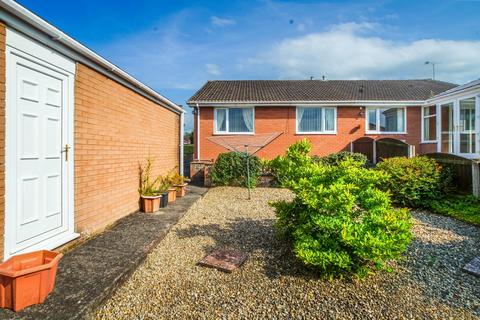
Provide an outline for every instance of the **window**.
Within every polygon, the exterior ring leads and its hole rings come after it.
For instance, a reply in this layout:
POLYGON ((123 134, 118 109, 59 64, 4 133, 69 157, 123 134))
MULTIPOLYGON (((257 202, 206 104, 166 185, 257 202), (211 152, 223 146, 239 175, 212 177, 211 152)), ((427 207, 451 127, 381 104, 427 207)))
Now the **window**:
POLYGON ((336 107, 296 107, 296 117, 297 133, 336 133, 336 107))
POLYGON ((380 108, 367 108, 367 133, 405 133, 406 121, 406 108, 394 108, 382 107, 380 108))
POLYGON ((460 153, 471 154, 475 153, 476 149, 476 141, 475 118, 475 98, 470 98, 468 99, 460 100, 459 105, 460 121, 459 125, 460 137, 460 153))
POLYGON ((436 106, 434 105, 432 106, 427 106, 422 108, 422 112, 423 122, 422 121, 423 129, 422 133, 423 131, 422 141, 425 142, 433 142, 437 140, 436 127, 436 106))
POLYGON ((214 117, 215 129, 215 133, 229 133, 244 134, 253 133, 254 129, 254 107, 243 107, 241 108, 215 108, 214 117))
POLYGON ((454 106, 453 102, 451 103, 444 104, 440 106, 441 128, 441 152, 448 153, 453 153, 453 149, 454 127, 453 120, 454 110, 454 106))

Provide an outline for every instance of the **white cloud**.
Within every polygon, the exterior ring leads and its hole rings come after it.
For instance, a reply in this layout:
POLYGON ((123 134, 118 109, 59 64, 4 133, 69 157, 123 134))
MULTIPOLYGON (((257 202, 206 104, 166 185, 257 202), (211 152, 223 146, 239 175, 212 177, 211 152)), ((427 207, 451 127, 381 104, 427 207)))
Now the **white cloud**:
POLYGON ((211 20, 211 24, 214 26, 222 27, 229 26, 236 24, 236 22, 234 19, 226 18, 222 18, 215 16, 213 16, 209 19, 211 20))
POLYGON ((328 79, 377 79, 427 78, 431 77, 431 67, 423 65, 426 60, 437 62, 436 71, 436 78, 442 80, 463 83, 480 77, 480 64, 477 56, 480 51, 480 41, 470 41, 431 39, 424 39, 406 42, 392 40, 375 36, 375 32, 381 30, 382 25, 367 23, 346 23, 332 26, 328 31, 310 34, 294 38, 285 39, 277 43, 266 53, 261 54, 249 61, 256 68, 275 69, 280 78, 307 78, 312 75, 318 78, 325 74, 328 79))
POLYGON ((220 75, 221 73, 220 67, 218 65, 210 63, 209 63, 204 66, 206 66, 206 70, 208 74, 216 76, 220 75))

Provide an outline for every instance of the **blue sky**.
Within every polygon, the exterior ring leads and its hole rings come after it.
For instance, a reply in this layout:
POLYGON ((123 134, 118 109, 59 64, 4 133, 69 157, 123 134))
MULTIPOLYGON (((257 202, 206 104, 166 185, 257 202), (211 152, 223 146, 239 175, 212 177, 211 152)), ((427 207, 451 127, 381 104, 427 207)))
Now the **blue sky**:
MULTIPOLYGON (((328 79, 382 79, 431 78, 431 67, 423 63, 428 60, 438 63, 436 79, 459 83, 463 83, 480 77, 480 0, 392 1, 274 1, 270 0, 248 1, 226 1, 220 0, 198 1, 111 1, 19 0, 23 5, 175 102, 182 105, 206 80, 221 79, 306 79, 312 76, 320 79, 323 74, 328 79)), ((187 108, 187 131, 192 128, 191 109, 187 108)))

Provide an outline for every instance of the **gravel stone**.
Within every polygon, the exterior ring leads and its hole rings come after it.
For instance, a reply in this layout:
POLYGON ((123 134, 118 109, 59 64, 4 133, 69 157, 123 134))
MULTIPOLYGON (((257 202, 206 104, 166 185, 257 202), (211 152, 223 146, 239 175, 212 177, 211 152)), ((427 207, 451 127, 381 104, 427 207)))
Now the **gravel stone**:
POLYGON ((466 263, 480 254, 480 229, 450 218, 418 211, 413 213, 415 224, 413 230, 415 238, 404 257, 399 262, 392 262, 393 272, 380 272, 362 281, 348 279, 328 281, 302 266, 291 253, 289 245, 277 237, 274 230, 275 215, 268 202, 293 197, 288 190, 271 188, 258 188, 253 191, 251 200, 247 200, 247 190, 242 188, 221 187, 211 189, 201 200, 197 202, 148 257, 125 284, 93 315, 94 319, 326 319, 480 319, 480 279, 460 270, 466 263), (249 258, 241 267, 230 274, 198 266, 197 262, 214 249, 221 247, 228 247, 249 253, 249 258))

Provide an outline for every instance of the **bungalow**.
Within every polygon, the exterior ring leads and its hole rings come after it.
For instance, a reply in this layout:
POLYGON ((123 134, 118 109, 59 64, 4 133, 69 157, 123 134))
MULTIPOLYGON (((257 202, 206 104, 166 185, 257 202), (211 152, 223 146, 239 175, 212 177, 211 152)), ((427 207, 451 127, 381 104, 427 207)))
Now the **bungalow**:
POLYGON ((0 0, 0 260, 19 253, 40 249, 54 249, 84 234, 100 230, 118 219, 139 209, 138 180, 138 166, 149 154, 156 158, 155 174, 162 174, 182 164, 183 109, 12 0, 0 0))
POLYGON ((423 154, 437 152, 449 153, 473 159, 480 158, 480 79, 461 86, 441 81, 429 80, 253 80, 249 81, 208 81, 187 103, 194 108, 195 159, 211 161, 216 159, 219 154, 228 150, 242 150, 247 146, 261 158, 271 158, 284 153, 287 147, 299 139, 307 138, 311 140, 314 154, 323 155, 344 150, 357 150, 357 142, 368 140, 373 142, 373 154, 363 151, 376 161, 375 143, 386 140, 400 141, 408 146, 409 154, 423 154))

